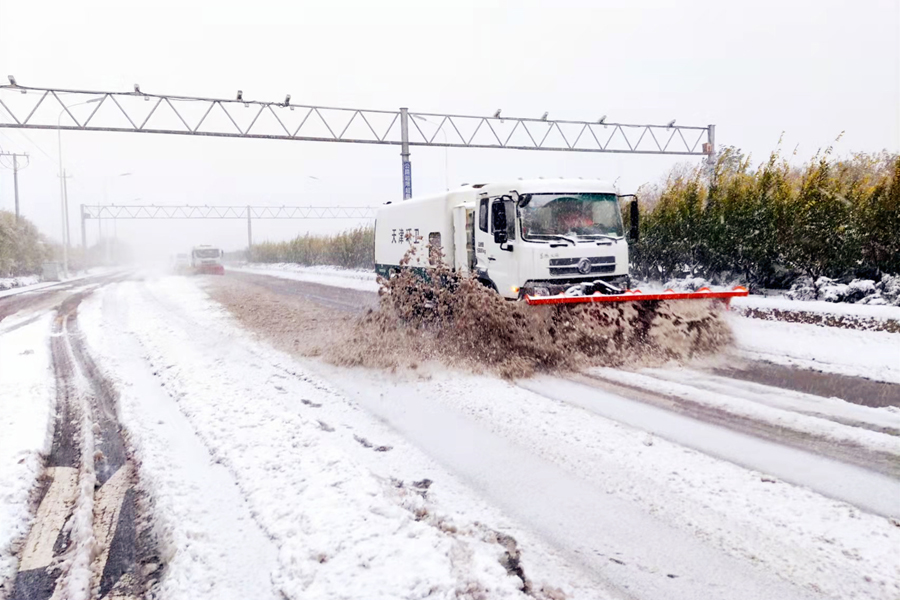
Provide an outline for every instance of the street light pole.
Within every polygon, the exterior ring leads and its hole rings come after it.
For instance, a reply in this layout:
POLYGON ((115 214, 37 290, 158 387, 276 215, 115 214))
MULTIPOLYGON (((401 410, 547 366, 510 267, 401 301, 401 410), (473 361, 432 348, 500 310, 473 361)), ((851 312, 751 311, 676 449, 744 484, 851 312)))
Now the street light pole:
MULTIPOLYGON (((67 190, 67 176, 64 168, 63 173, 64 208, 65 212, 65 247, 68 252, 70 245, 70 225, 67 190)), ((66 266, 66 273, 67 271, 67 264, 66 266)))
POLYGON ((63 158, 61 138, 61 116, 71 108, 75 106, 102 101, 103 98, 95 98, 82 102, 67 106, 64 105, 58 116, 57 130, 58 134, 58 147, 60 186, 60 198, 62 217, 63 259, 63 270, 66 277, 68 277, 68 249, 69 241, 68 232, 69 228, 68 224, 69 220, 66 193, 65 178, 65 174, 63 170, 63 158))

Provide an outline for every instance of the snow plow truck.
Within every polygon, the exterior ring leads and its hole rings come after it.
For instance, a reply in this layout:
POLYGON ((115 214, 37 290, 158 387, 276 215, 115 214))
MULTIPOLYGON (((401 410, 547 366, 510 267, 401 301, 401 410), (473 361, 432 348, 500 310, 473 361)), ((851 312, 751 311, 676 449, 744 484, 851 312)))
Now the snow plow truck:
POLYGON ((449 267, 463 274, 470 274, 507 299, 522 300, 533 305, 608 302, 651 302, 663 300, 721 299, 727 304, 731 297, 748 295, 743 287, 717 291, 703 288, 694 292, 674 292, 646 293, 633 289, 629 273, 628 241, 639 238, 639 216, 637 200, 633 195, 619 195, 614 185, 600 180, 576 179, 536 179, 468 185, 443 193, 384 204, 376 213, 375 244, 376 273, 386 278, 401 269, 401 264, 420 271, 433 267, 436 256, 442 256, 449 267), (629 202, 630 229, 626 237, 620 207, 622 202, 629 202), (414 253, 403 262, 411 247, 423 249, 414 253))
POLYGON ((191 268, 195 274, 209 274, 224 275, 224 268, 222 261, 224 253, 221 249, 206 245, 201 245, 193 248, 191 254, 191 268))

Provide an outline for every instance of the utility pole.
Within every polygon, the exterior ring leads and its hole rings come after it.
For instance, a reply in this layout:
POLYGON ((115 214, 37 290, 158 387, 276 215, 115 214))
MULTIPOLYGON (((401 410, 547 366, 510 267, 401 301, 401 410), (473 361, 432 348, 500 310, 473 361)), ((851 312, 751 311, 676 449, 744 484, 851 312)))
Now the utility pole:
POLYGON ((251 215, 252 211, 250 206, 247 206, 247 226, 248 240, 247 261, 250 262, 252 254, 252 236, 251 215))
POLYGON ((18 158, 20 157, 29 158, 27 153, 20 154, 11 152, 0 152, 0 156, 11 156, 13 163, 14 187, 15 209, 15 217, 18 222, 20 211, 18 189, 18 180, 17 175, 19 170, 18 158))
POLYGON ((81 231, 83 259, 85 266, 87 266, 87 246, 86 225, 86 221, 87 215, 85 209, 85 205, 81 203, 80 207, 81 219, 81 231))
POLYGON ((716 158, 715 135, 715 124, 710 124, 707 131, 708 141, 703 147, 703 149, 707 154, 707 167, 710 179, 711 181, 714 174, 717 157, 716 158))
POLYGON ((70 215, 68 205, 67 182, 67 176, 65 176, 65 170, 63 183, 64 187, 64 199, 65 221, 65 240, 67 248, 71 246, 70 225, 70 215))

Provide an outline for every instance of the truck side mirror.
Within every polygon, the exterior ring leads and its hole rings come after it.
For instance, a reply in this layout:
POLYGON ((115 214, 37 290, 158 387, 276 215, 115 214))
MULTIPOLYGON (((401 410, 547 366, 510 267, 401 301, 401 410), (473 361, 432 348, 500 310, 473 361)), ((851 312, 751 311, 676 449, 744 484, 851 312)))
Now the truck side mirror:
POLYGON ((494 238, 494 242, 501 245, 507 243, 508 239, 508 235, 506 231, 502 229, 502 231, 498 230, 493 233, 494 238))
POLYGON ((636 198, 630 203, 630 242, 637 242, 639 239, 639 222, 640 218, 638 202, 636 198))

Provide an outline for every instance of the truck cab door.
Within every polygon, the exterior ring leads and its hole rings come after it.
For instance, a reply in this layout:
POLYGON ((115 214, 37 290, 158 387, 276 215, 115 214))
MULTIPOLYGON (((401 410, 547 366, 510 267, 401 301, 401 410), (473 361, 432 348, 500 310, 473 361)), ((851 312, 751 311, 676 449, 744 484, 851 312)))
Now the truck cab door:
POLYGON ((479 202, 478 213, 479 221, 475 229, 476 255, 479 275, 490 280, 502 296, 509 298, 517 298, 517 291, 512 288, 519 286, 515 250, 516 238, 515 215, 515 206, 512 200, 500 198, 482 198, 479 202))

